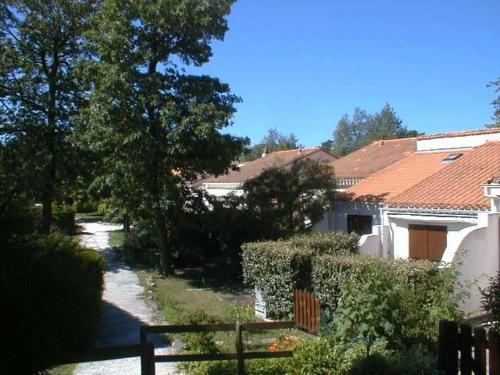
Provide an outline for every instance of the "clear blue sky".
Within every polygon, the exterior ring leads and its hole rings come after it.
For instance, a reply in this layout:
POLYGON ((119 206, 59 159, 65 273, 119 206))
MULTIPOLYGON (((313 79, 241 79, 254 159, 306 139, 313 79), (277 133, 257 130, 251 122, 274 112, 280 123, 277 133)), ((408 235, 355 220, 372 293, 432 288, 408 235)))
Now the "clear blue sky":
POLYGON ((483 128, 494 111, 490 103, 496 94, 486 84, 500 76, 500 0, 239 0, 233 7, 229 20, 229 30, 224 41, 213 43, 213 59, 197 72, 213 75, 230 84, 233 92, 242 97, 230 133, 250 137, 253 143, 260 141, 270 127, 275 127, 284 133, 293 132, 304 146, 314 146, 329 138, 341 116, 359 106, 371 113, 378 110, 387 102, 391 104, 408 127, 428 134, 440 132, 483 128))

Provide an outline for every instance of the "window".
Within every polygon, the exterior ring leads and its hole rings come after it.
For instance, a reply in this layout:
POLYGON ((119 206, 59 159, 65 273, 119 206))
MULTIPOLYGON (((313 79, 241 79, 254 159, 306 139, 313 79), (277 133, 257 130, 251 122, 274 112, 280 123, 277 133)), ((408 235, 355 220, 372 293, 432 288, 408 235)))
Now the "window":
POLYGON ((347 225, 348 233, 356 232, 359 235, 368 234, 372 233, 372 216, 368 215, 347 215, 347 225))
POLYGON ((440 261, 447 246, 447 226, 416 225, 409 225, 409 256, 413 259, 426 259, 434 261, 440 261))

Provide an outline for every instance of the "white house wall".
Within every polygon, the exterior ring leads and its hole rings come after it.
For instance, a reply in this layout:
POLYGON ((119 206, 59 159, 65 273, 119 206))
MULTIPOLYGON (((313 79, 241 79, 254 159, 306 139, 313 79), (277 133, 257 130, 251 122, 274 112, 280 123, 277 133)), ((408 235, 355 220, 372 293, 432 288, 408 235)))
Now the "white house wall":
POLYGON ((339 201, 335 203, 334 213, 333 224, 334 231, 347 233, 347 215, 363 215, 372 216, 372 226, 380 225, 379 208, 378 204, 359 202, 339 201))
POLYGON ((428 225, 442 225, 447 227, 447 248, 456 248, 462 239, 461 235, 461 231, 469 227, 476 225, 477 221, 475 218, 445 217, 434 216, 434 217, 414 215, 388 215, 388 219, 390 224, 390 234, 392 242, 387 254, 395 258, 407 259, 409 256, 409 225, 413 224, 428 225))
POLYGON ((481 308, 481 295, 478 289, 484 289, 488 284, 488 277, 496 274, 500 269, 500 214, 496 213, 480 213, 480 224, 473 230, 468 232, 458 245, 454 255, 454 261, 461 261, 460 272, 460 282, 467 284, 473 283, 469 298, 463 302, 461 307, 463 310, 473 314, 479 312, 481 308))
POLYGON ((500 141, 500 132, 497 133, 469 135, 465 136, 422 139, 417 141, 417 151, 426 151, 445 150, 476 147, 490 141, 500 141))

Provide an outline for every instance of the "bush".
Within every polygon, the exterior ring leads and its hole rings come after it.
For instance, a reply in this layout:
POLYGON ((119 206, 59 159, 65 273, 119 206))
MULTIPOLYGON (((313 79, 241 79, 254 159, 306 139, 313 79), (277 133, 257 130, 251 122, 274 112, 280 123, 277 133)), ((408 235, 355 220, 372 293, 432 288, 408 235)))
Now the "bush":
POLYGON ((456 267, 444 267, 440 268, 439 264, 427 261, 401 260, 394 260, 355 255, 325 256, 314 257, 312 264, 312 288, 323 307, 322 328, 331 329, 342 332, 346 339, 358 339, 363 337, 369 351, 370 342, 378 338, 386 338, 392 347, 405 347, 418 343, 429 346, 435 345, 437 339, 437 326, 440 319, 456 320, 462 318, 458 306, 462 296, 454 291, 457 273, 456 267))
POLYGON ((310 262, 312 254, 310 250, 301 250, 290 247, 285 241, 265 242, 245 244, 243 247, 243 275, 246 282, 257 287, 261 291, 269 312, 273 317, 280 318, 292 317, 293 304, 292 299, 294 287, 306 279, 310 271, 310 262))
POLYGON ((313 233, 294 236, 287 240, 247 243, 242 246, 243 270, 243 276, 246 283, 253 285, 260 289, 270 314, 277 318, 292 317, 292 302, 293 290, 295 286, 305 288, 310 285, 311 261, 315 255, 323 254, 350 253, 357 251, 357 236, 331 232, 329 233, 313 233))
POLYGON ((1 261, 2 293, 7 321, 12 323, 5 326, 2 332, 2 338, 7 345, 2 345, 2 373, 29 373, 49 367, 64 356, 84 350, 94 344, 99 324, 101 309, 101 299, 105 262, 101 255, 93 251, 82 248, 74 241, 60 235, 51 235, 36 239, 25 237, 12 238, 2 243, 1 261))
POLYGON ((94 201, 86 199, 86 200, 82 199, 78 200, 73 203, 73 208, 76 213, 93 213, 98 211, 99 203, 99 202, 94 201))
POLYGON ((68 235, 72 235, 76 232, 75 217, 75 211, 71 208, 64 206, 55 206, 53 209, 53 224, 63 233, 68 235))
POLYGON ((482 303, 484 310, 491 314, 491 319, 494 323, 497 330, 500 330, 500 272, 495 277, 491 277, 489 286, 485 289, 481 291, 483 297, 482 299, 482 303))

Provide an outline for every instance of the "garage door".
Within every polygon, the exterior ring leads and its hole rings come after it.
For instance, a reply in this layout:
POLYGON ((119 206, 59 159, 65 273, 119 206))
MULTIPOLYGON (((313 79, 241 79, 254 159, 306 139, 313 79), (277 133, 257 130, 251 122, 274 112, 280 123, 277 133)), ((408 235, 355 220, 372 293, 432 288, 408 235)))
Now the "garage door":
POLYGON ((426 259, 436 261, 440 261, 447 246, 447 226, 416 225, 409 225, 409 254, 411 259, 426 259))

